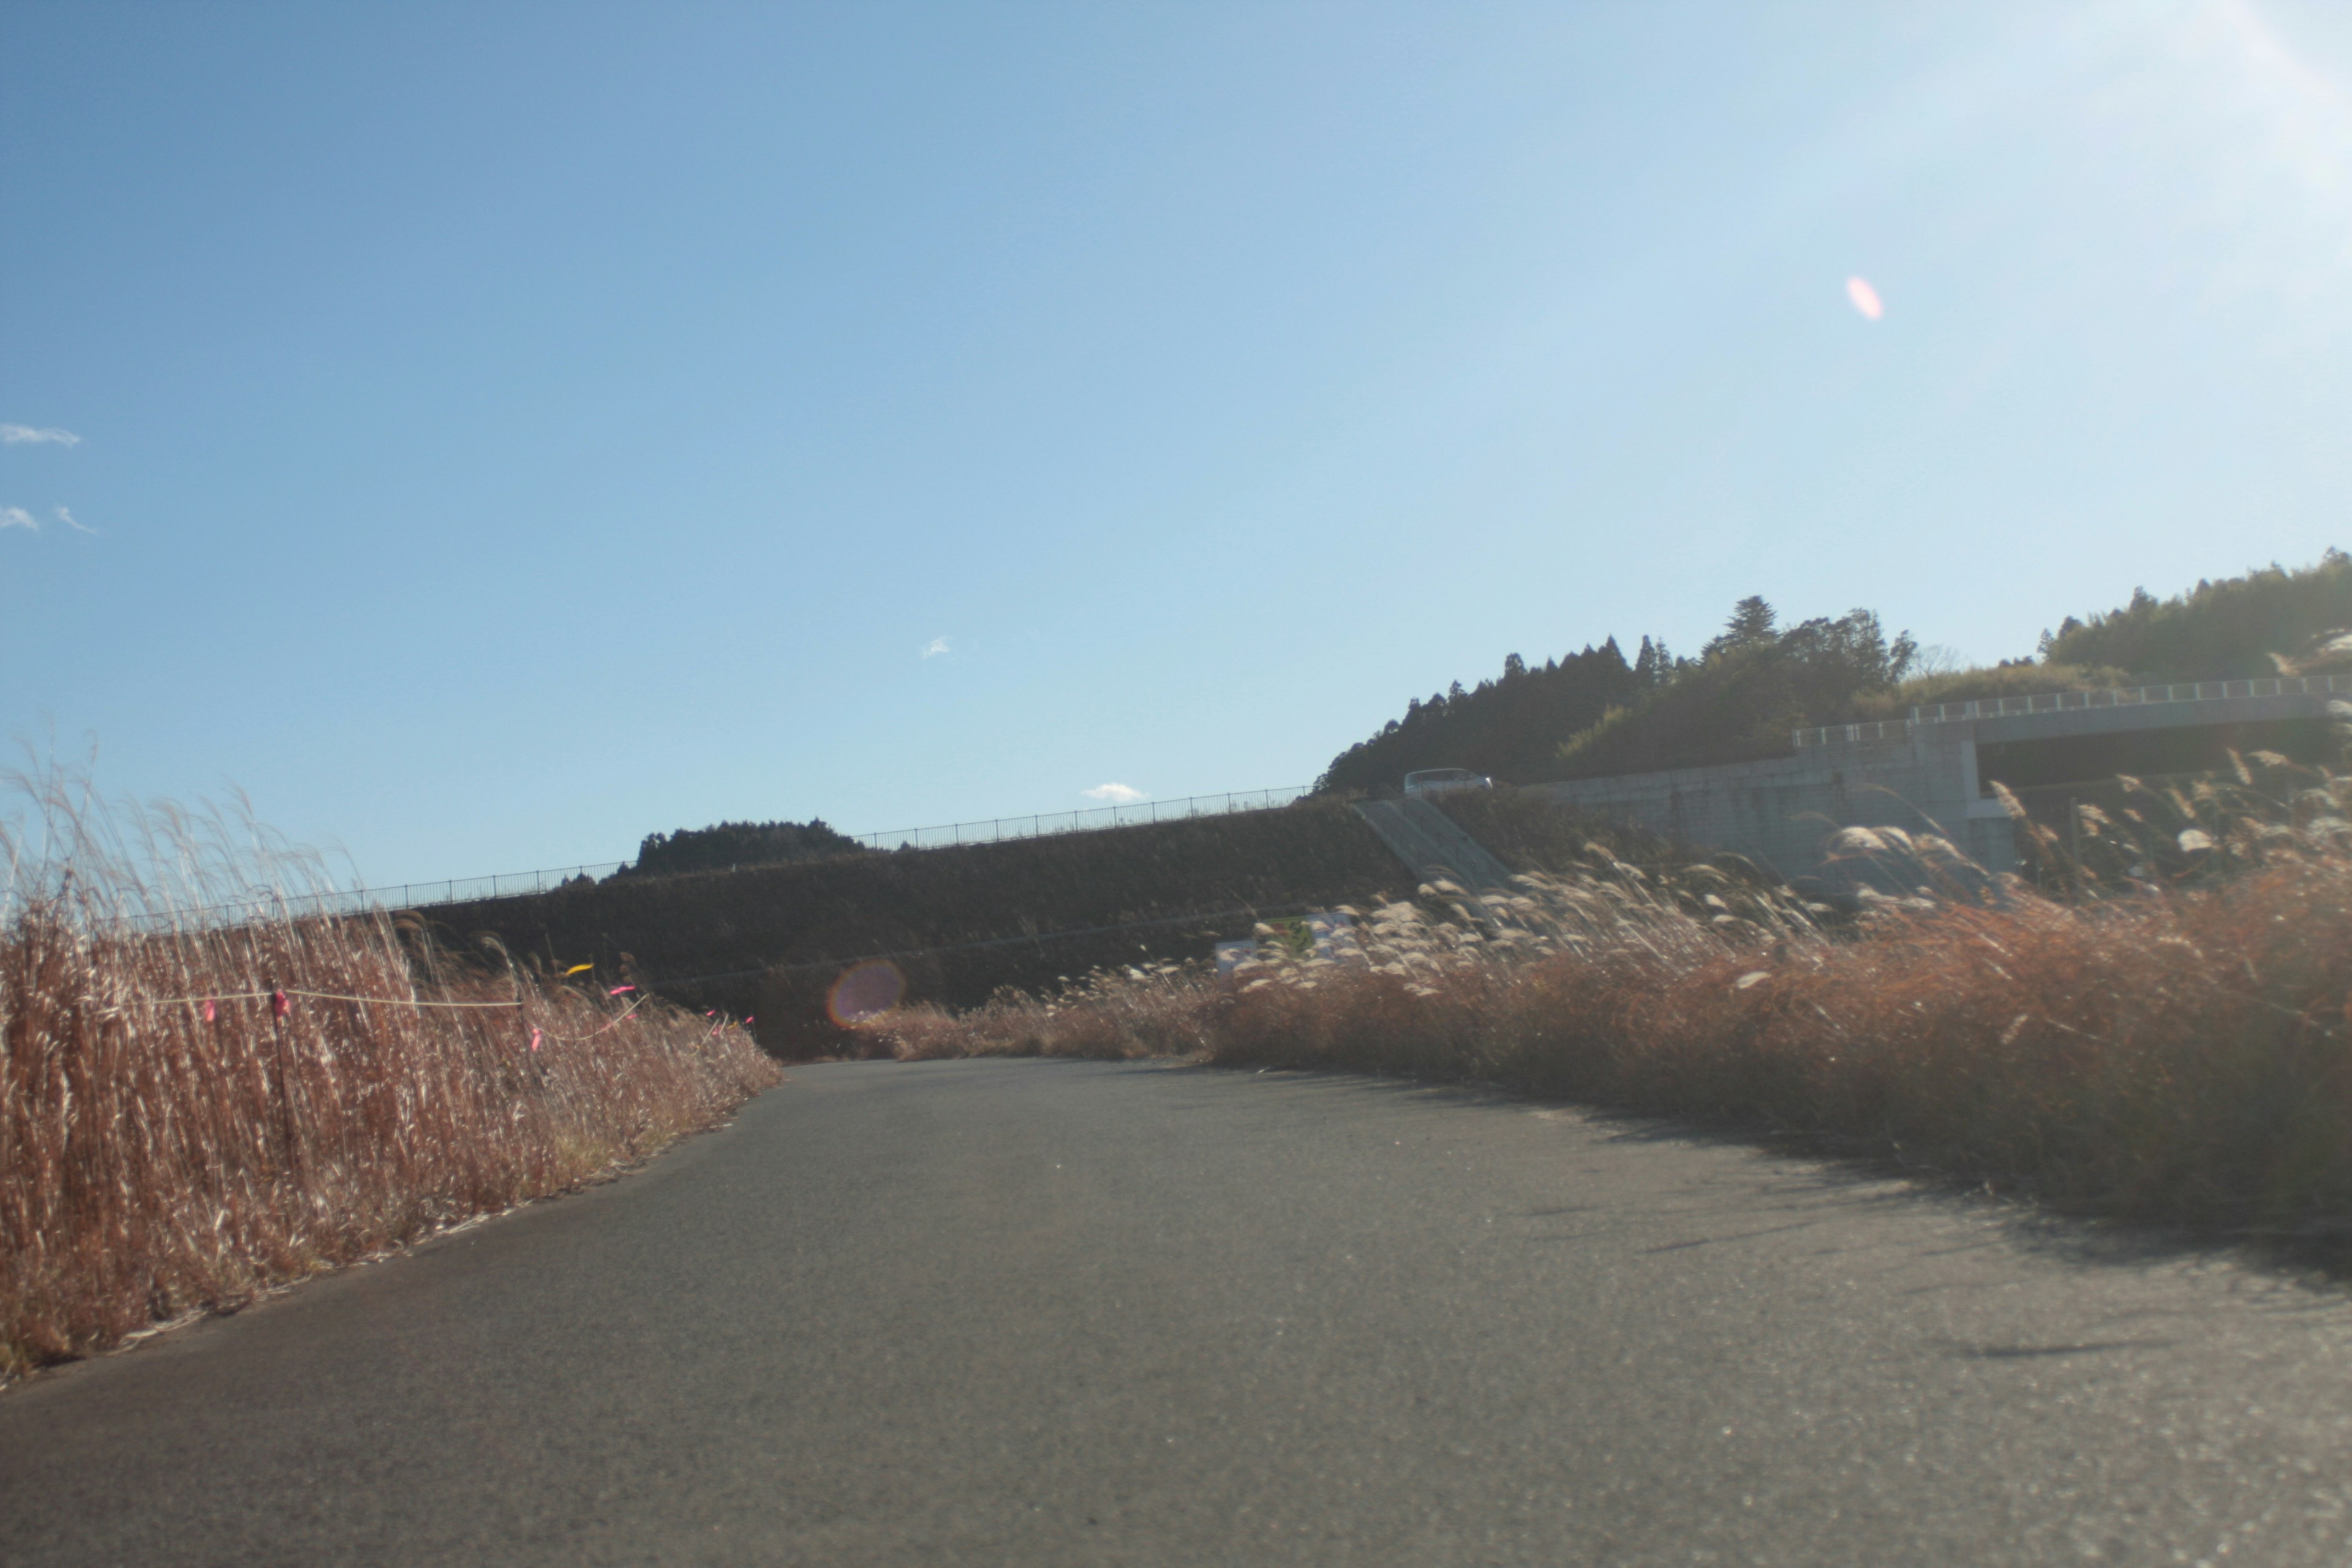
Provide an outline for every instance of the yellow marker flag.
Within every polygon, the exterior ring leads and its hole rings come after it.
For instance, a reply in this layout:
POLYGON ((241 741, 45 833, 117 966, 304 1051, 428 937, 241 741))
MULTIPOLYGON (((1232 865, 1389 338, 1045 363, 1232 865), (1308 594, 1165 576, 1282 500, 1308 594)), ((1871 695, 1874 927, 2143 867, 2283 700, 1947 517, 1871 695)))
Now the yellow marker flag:
POLYGON ((588 963, 571 967, 564 972, 564 978, 594 968, 593 963, 588 963))

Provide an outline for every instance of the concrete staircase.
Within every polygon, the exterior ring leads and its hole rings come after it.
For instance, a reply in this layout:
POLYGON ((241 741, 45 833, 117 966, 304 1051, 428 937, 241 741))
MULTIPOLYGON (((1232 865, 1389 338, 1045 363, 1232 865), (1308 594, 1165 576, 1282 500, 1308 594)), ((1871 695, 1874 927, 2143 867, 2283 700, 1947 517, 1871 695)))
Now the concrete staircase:
POLYGON ((1450 880, 1470 892, 1508 889, 1510 870, 1438 807, 1423 798, 1357 803, 1354 809, 1421 881, 1450 880))

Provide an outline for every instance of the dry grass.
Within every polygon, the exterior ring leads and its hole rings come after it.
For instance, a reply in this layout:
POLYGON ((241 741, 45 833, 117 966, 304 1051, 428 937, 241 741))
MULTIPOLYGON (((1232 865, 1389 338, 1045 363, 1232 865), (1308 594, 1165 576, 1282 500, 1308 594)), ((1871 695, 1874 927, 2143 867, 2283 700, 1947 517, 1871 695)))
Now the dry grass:
POLYGON ((298 892, 315 869, 237 825, 131 810, 93 811, 77 780, 53 773, 18 781, 33 811, 0 827, 8 876, 0 896, 0 1376, 99 1349, 163 1320, 236 1305, 273 1285, 398 1246, 456 1221, 576 1185, 720 1120, 779 1075, 740 1031, 656 1002, 636 1006, 537 978, 494 955, 490 965, 431 951, 415 924, 272 916, 211 926, 176 915, 238 889, 298 892))
MULTIPOLYGON (((1006 997, 961 1018, 917 1008, 864 1025, 878 1044, 907 1057, 1015 1051, 1110 1057, 1175 1051, 1229 1065, 1325 1067, 1507 1082, 1608 1106, 1797 1132, 1817 1146, 1879 1155, 1973 1182, 1993 1182, 2076 1210, 2231 1229, 2332 1232, 2352 1222, 2352 835, 2341 814, 2347 782, 2260 763, 2233 784, 2153 798, 2139 820, 2085 824, 2083 872, 2060 878, 2064 898, 1984 879, 1939 840, 1849 829, 1847 848, 1903 870, 1918 897, 1866 897, 1860 922, 1825 927, 1827 910, 1714 866, 1643 872, 1598 847, 1576 875, 1519 877, 1512 897, 1478 901, 1445 885, 1360 914, 1356 949, 1304 960, 1271 939, 1224 989, 1202 969, 1106 976, 1045 1002, 1006 997)), ((2035 843, 2044 858, 2069 848, 2046 832, 2035 843)))

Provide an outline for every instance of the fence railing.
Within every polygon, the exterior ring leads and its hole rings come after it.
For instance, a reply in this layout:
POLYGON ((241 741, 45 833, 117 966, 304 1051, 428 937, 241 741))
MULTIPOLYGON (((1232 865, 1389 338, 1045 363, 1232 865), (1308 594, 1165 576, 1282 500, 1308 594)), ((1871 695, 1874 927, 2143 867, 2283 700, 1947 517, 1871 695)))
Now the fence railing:
POLYGON ((170 925, 191 914, 233 921, 242 919, 361 913, 370 910, 419 908, 544 892, 582 878, 593 883, 622 868, 629 862, 608 862, 436 881, 310 892, 258 889, 247 898, 188 910, 165 910, 137 918, 135 923, 144 926, 170 925))
POLYGON ((1075 811, 984 819, 968 822, 851 836, 868 849, 929 848, 1017 839, 1278 807, 1291 804, 1309 793, 1311 784, 1284 788, 1122 803, 1075 811))
POLYGON ((1892 720, 1798 730, 1793 732, 1793 743, 1800 748, 1826 744, 1833 741, 1853 743, 1869 741, 1903 739, 1909 735, 1913 721, 1908 720, 1892 720))
POLYGON ((1800 729, 1792 732, 1796 747, 1906 738, 1913 725, 2144 705, 2352 692, 2352 676, 2336 675, 2149 685, 2138 688, 2071 691, 1971 700, 1915 707, 1909 719, 1800 729))
POLYGON ((2286 695, 2322 695, 2352 690, 2352 676, 2309 676, 2153 685, 2140 688, 2065 692, 1983 700, 1913 708, 1912 718, 1920 722, 1936 722, 2158 703, 2217 700, 2286 695))
MULTIPOLYGON (((1077 811, 1003 817, 848 836, 871 850, 926 849, 989 843, 1268 809, 1287 805, 1309 793, 1311 785, 1116 804, 1077 811)), ((597 882, 631 864, 625 861, 303 894, 259 889, 252 897, 194 910, 161 913, 142 921, 142 924, 169 923, 188 913, 229 920, 278 915, 355 914, 369 910, 421 908, 544 893, 583 878, 597 882)))

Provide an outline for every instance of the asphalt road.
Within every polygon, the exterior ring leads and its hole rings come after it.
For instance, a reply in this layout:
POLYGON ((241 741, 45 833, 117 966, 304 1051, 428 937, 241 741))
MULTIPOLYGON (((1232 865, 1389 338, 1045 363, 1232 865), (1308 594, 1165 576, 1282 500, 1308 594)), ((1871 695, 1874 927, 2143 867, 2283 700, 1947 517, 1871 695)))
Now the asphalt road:
POLYGON ((1039 1062, 802 1068, 738 1120, 624 1181, 530 1209, 0 1395, 0 1563, 46 1563, 1646 1564, 2346 1563, 2352 1542, 2352 1299, 2204 1255, 2108 1244, 1978 1201, 1495 1097, 1327 1077, 1039 1062))

